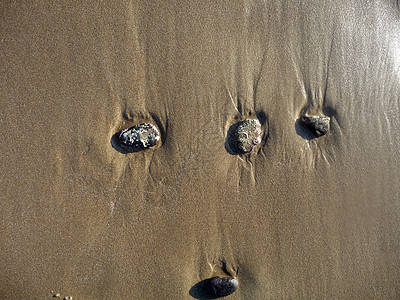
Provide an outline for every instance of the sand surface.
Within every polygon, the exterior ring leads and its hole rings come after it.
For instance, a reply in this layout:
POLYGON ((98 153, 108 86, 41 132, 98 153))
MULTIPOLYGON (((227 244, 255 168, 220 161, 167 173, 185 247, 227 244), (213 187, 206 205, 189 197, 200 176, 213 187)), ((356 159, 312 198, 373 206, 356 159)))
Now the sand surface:
POLYGON ((5 1, 0 1, 0 118, 1 132, 0 155, 0 299, 48 299, 72 297, 76 299, 187 299, 202 298, 192 289, 198 282, 216 275, 230 275, 238 278, 239 288, 229 299, 400 299, 400 121, 400 11, 398 1, 383 0, 359 1, 241 1, 5 1), (111 145, 111 138, 117 131, 142 122, 156 123, 162 134, 162 144, 154 150, 128 154, 119 152, 111 145), (249 116, 258 118, 263 126, 263 144, 250 154, 234 155, 226 149, 227 132, 232 124, 249 116), (331 116, 330 132, 325 136, 314 139, 295 122, 302 111, 331 116))

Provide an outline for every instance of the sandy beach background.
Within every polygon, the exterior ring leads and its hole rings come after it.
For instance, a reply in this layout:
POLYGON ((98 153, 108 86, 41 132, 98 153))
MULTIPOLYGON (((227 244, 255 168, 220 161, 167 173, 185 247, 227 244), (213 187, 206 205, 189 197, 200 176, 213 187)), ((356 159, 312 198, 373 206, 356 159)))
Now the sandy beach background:
POLYGON ((1 129, 0 158, 0 299, 48 299, 72 297, 76 299, 196 299, 192 288, 200 281, 218 275, 236 276, 240 288, 228 299, 400 299, 400 138, 400 11, 398 1, 383 0, 359 1, 162 1, 0 1, 0 121, 1 129), (162 144, 155 149, 125 155, 112 147, 111 138, 117 131, 142 122, 156 123, 162 134, 162 144), (263 144, 250 154, 233 156, 226 148, 227 133, 232 123, 247 117, 258 117, 263 127, 263 144), (301 110, 331 116, 330 132, 325 136, 314 139, 302 128, 295 125, 301 110))

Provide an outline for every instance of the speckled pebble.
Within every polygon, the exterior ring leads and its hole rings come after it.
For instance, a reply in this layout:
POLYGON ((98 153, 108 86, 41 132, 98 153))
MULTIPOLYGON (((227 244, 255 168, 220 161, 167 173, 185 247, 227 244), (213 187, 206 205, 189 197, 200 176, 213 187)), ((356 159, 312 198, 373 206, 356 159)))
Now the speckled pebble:
POLYGON ((238 282, 236 278, 224 277, 215 277, 208 280, 205 285, 206 291, 209 297, 218 298, 227 296, 235 292, 238 288, 238 282))
POLYGON ((256 119, 246 119, 248 120, 241 121, 238 125, 233 134, 234 139, 236 143, 237 149, 241 152, 246 153, 251 152, 254 148, 256 146, 261 142, 262 136, 262 131, 260 122, 256 119))
POLYGON ((122 131, 119 136, 119 142, 122 147, 131 149, 132 150, 139 150, 146 149, 152 147, 156 145, 160 139, 160 135, 158 129, 154 125, 147 123, 142 123, 129 128, 122 131))
POLYGON ((304 115, 306 116, 301 116, 300 120, 304 126, 305 125, 316 137, 319 137, 325 135, 329 130, 329 128, 330 118, 326 116, 310 116, 304 115))

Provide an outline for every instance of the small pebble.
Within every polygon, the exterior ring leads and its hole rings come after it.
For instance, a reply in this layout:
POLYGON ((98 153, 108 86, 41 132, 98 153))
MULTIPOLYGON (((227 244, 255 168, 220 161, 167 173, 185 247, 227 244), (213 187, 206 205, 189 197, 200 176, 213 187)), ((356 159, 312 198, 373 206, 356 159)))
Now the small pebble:
POLYGON ((155 146, 160 139, 160 135, 158 129, 154 125, 147 123, 142 123, 129 128, 122 131, 119 136, 119 142, 122 147, 128 148, 132 150, 140 150, 149 148, 155 146))
POLYGON ((319 137, 324 135, 328 132, 329 128, 330 118, 326 116, 308 116, 304 115, 306 116, 301 116, 300 120, 302 124, 306 126, 316 137, 319 137))
POLYGON ((236 143, 237 148, 240 152, 247 153, 252 151, 254 147, 258 145, 261 141, 262 137, 262 131, 260 122, 256 119, 248 119, 238 123, 238 125, 233 134, 234 140, 236 143))
POLYGON ((209 297, 218 298, 227 296, 235 292, 238 288, 238 283, 237 279, 228 277, 216 277, 209 279, 205 284, 206 291, 209 297))

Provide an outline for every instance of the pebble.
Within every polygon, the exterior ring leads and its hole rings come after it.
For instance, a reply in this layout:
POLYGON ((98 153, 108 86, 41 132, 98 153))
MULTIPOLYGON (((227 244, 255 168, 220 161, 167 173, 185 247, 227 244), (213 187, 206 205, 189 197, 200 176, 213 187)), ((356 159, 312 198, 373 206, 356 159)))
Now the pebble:
POLYGON ((326 116, 308 116, 304 115, 306 116, 301 116, 300 120, 302 124, 306 126, 316 137, 319 137, 324 135, 328 133, 329 128, 330 118, 326 116))
POLYGON ((156 126, 148 123, 142 123, 129 128, 122 131, 119 136, 119 142, 122 147, 128 148, 132 150, 139 150, 146 149, 152 147, 156 145, 160 139, 160 134, 156 126))
POLYGON ((227 296, 235 292, 238 288, 238 282, 236 278, 224 277, 214 277, 210 279, 205 283, 205 285, 206 291, 209 297, 218 298, 227 296))
POLYGON ((256 146, 261 142, 262 136, 262 131, 260 122, 256 119, 248 119, 238 123, 237 127, 233 133, 234 140, 236 144, 237 148, 240 152, 245 153, 251 152, 254 148, 256 146))

